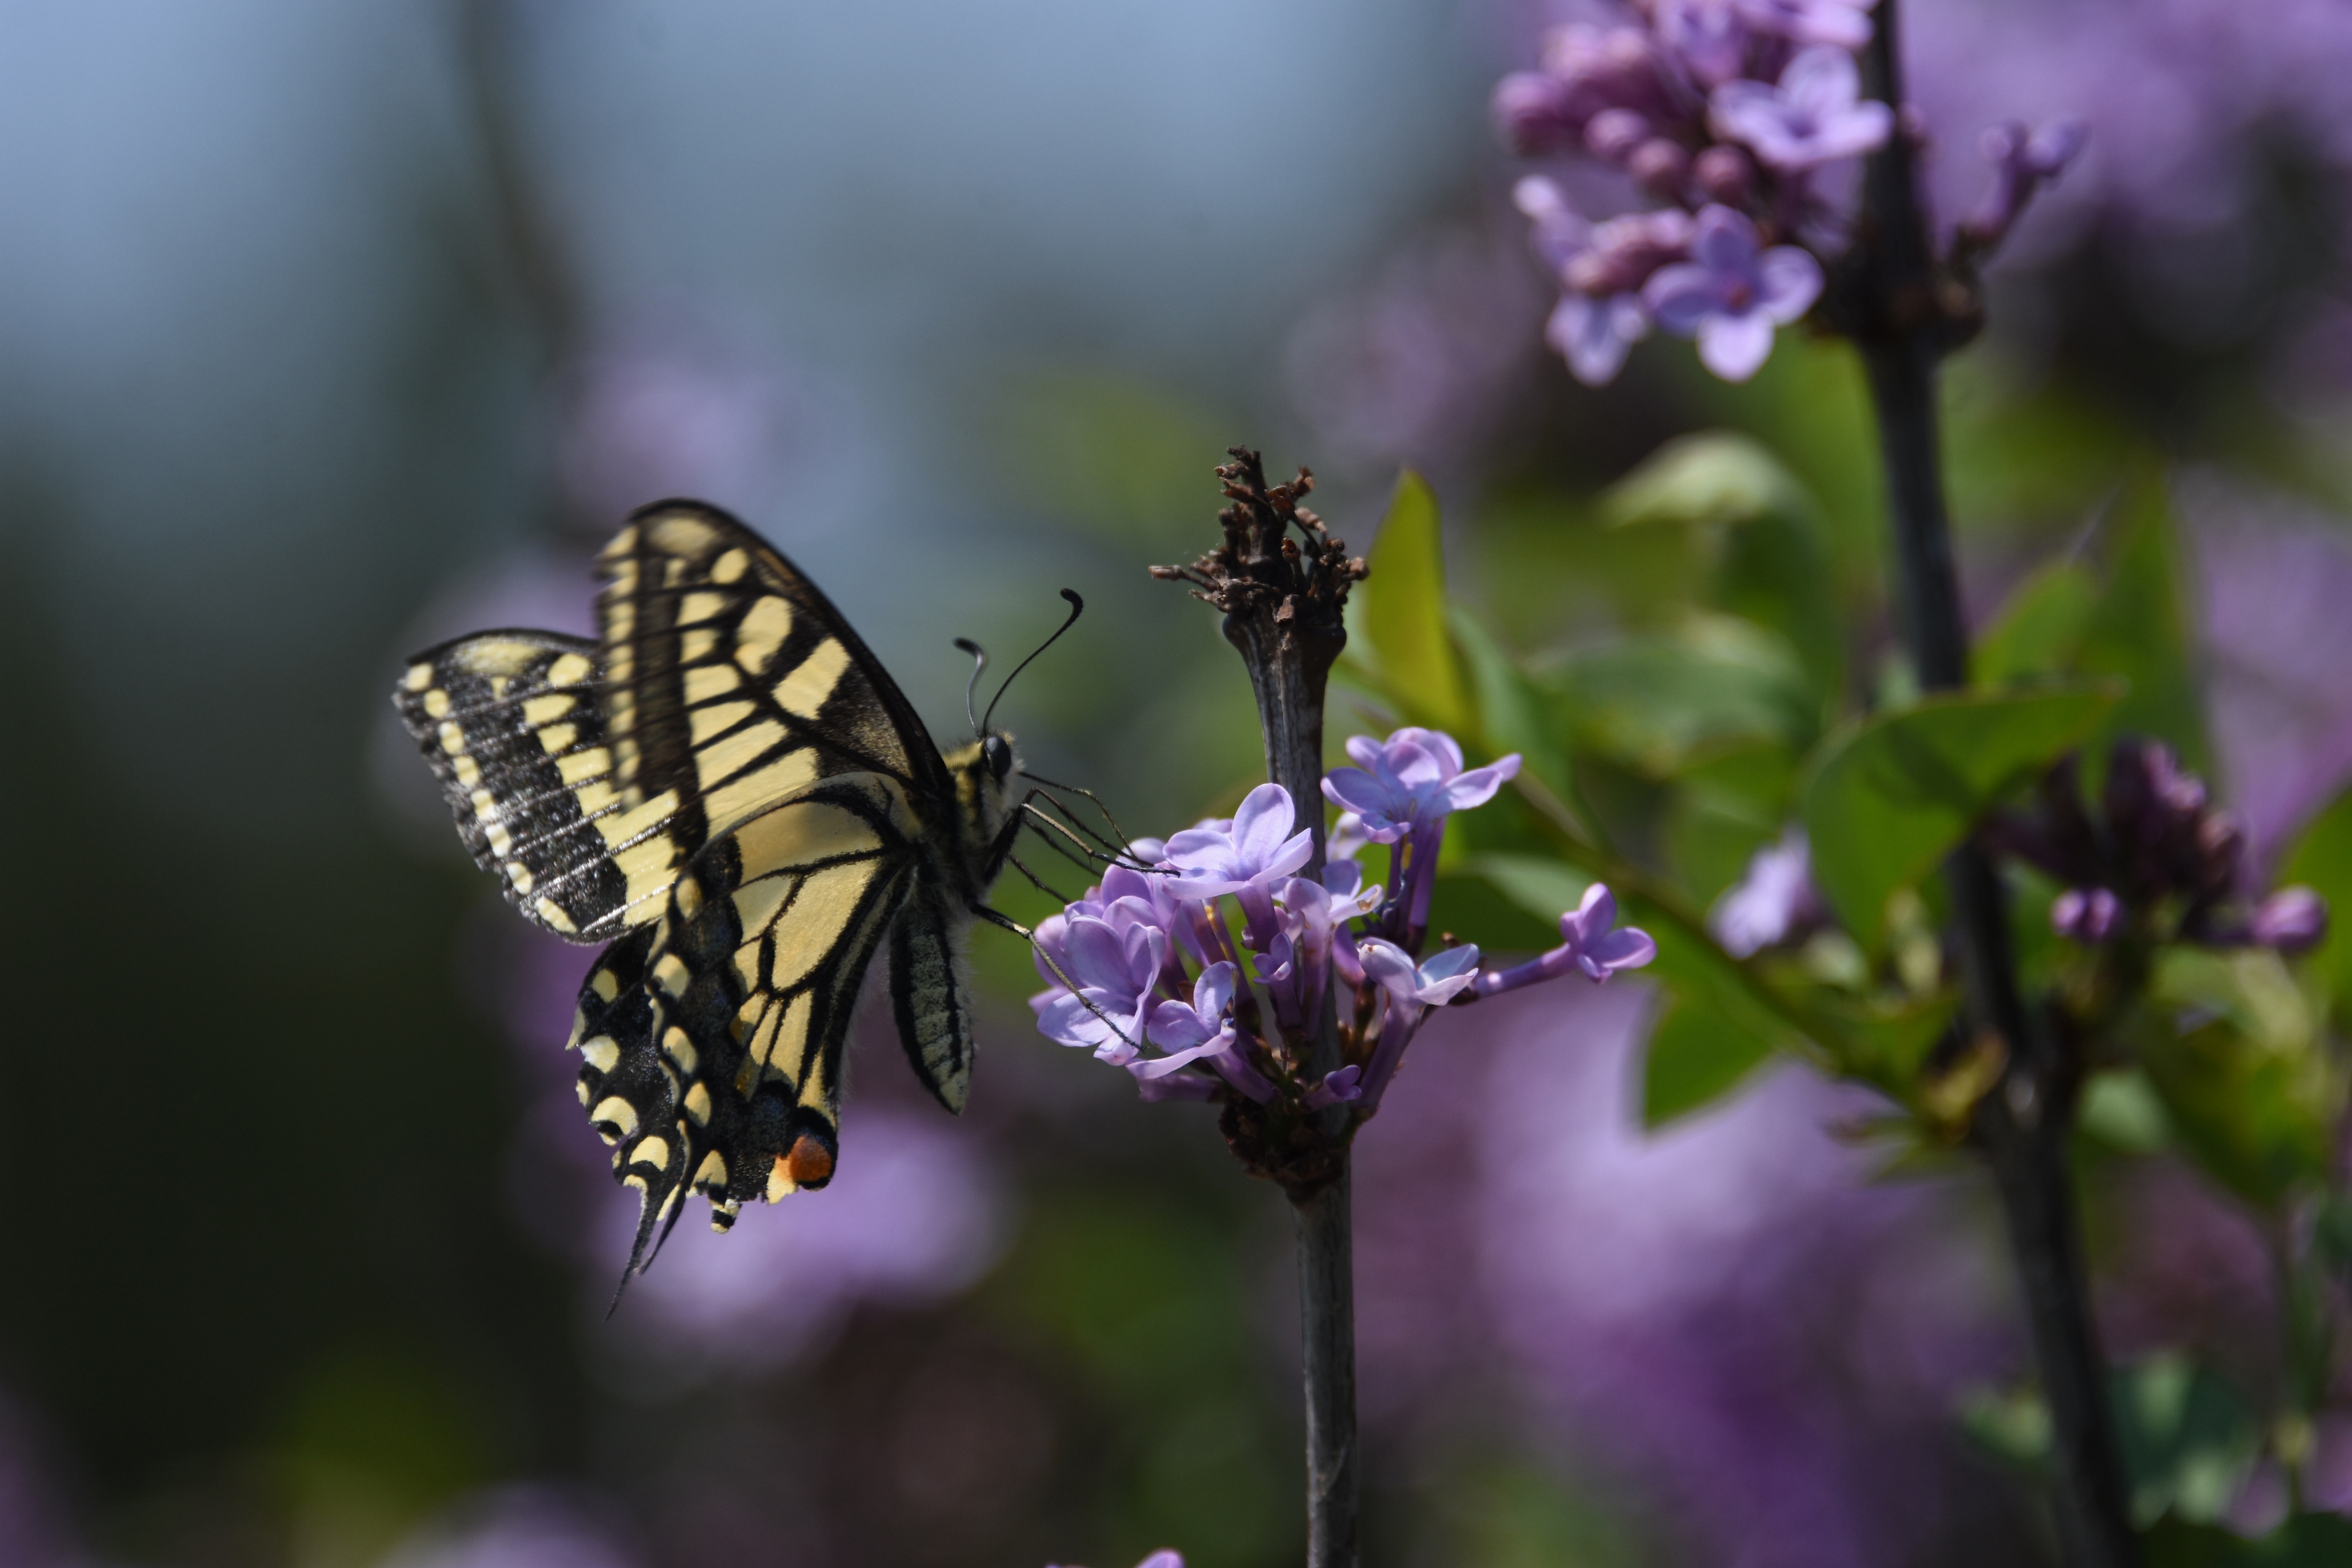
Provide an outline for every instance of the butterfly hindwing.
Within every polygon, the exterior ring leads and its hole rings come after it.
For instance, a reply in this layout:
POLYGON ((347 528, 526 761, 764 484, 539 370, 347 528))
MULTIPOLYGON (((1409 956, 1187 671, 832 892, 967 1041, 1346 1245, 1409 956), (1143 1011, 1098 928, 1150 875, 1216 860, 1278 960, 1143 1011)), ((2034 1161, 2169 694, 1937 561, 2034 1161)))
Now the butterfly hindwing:
POLYGON ((574 941, 604 941, 624 925, 657 917, 667 878, 655 869, 667 855, 667 813, 626 810, 616 793, 602 713, 605 685, 596 644, 555 633, 508 630, 446 643, 415 657, 395 693, 395 706, 443 785, 462 838, 478 863, 499 876, 508 899, 536 924, 574 941))
MULTIPOLYGON (((650 1034, 679 1093, 678 1147, 691 1161, 672 1173, 710 1198, 723 1226, 739 1204, 824 1185, 837 1158, 842 1054, 866 970, 906 904, 919 850, 908 835, 902 787, 884 776, 866 774, 832 778, 762 811, 708 844, 676 883, 645 975, 650 1034)), ((647 1185, 647 1214, 661 1211, 670 1195, 659 1185, 647 1185)))

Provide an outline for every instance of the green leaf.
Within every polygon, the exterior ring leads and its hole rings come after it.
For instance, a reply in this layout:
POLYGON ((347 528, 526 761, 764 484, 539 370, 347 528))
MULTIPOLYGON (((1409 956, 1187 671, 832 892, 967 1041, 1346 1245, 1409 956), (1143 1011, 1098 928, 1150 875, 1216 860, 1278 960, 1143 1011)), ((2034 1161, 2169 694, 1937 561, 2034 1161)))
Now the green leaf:
POLYGON ((2333 915, 2326 937, 2306 961, 2328 981, 2332 1003, 2339 1020, 2352 1016, 2352 932, 2346 931, 2346 922, 2352 922, 2352 790, 2347 790, 2325 808, 2306 827, 2284 859, 2278 879, 2282 884, 2307 884, 2327 900, 2333 915))
POLYGON ((2251 1409, 2231 1386, 2211 1371, 2178 1355, 2161 1355, 2111 1375, 2111 1396, 2135 1522, 2144 1528, 2167 1514, 2200 1523, 2219 1521, 2235 1497, 2259 1449, 2258 1427, 2251 1409))
POLYGON ((1653 1027, 1645 1049, 1642 1116, 1645 1126, 1653 1128, 1711 1103, 1736 1090, 1757 1067, 1775 1054, 1772 1040, 1710 1007, 1678 997, 1670 1001, 1653 1027))
POLYGON ((2083 676, 2121 676, 2129 687, 2088 744, 2095 774, 2107 741, 2126 734, 2154 736, 2171 744, 2192 772, 2210 772, 2200 694, 2191 658, 2192 630, 2169 501, 2161 475, 2150 469, 2137 476, 2116 503, 2115 535, 2104 592, 2084 636, 2073 670, 2083 676))
POLYGON ((1655 777, 1671 775, 1699 762, 1766 741, 1801 748, 1818 730, 1820 711, 1801 663, 1784 640, 1745 621, 1717 616, 1696 618, 1676 633, 1633 639, 1576 656, 1548 671, 1544 684, 1559 694, 1563 715, 1588 745, 1655 777))
POLYGON ((1841 687, 1844 656, 1839 608, 1816 501, 1777 457, 1749 436, 1718 430, 1670 440, 1602 498, 1601 516, 1612 528, 1679 526, 1693 530, 1716 566, 1704 600, 1714 608, 1753 622, 1782 638, 1796 653, 1818 697, 1832 701, 1841 687))
POLYGON ((2273 1208, 2293 1192, 2325 1181, 2340 1091, 2326 1058, 2315 1012, 2275 953, 2259 948, 2224 954, 2176 946, 2158 955, 2149 990, 2150 1008, 2135 1022, 2137 1052, 2183 1147, 2218 1181, 2259 1207, 2273 1208))
POLYGON ((1980 813, 2076 742, 2116 700, 2112 690, 2075 687, 2020 694, 1941 694, 1847 727, 1823 743, 1811 762, 1801 795, 1816 882, 1847 929, 1873 952, 1884 947, 1887 897, 1926 877, 1961 840, 1980 813))
POLYGON ((1363 628, 1375 653, 1384 687, 1406 716, 1426 725, 1456 732, 1474 728, 1466 684, 1447 633, 1444 574, 1439 507, 1433 493, 1419 476, 1408 468, 1401 475, 1391 506, 1369 557, 1370 575, 1355 591, 1363 628))
POLYGON ((2352 1521, 2333 1513, 2306 1513, 2290 1517, 2268 1535, 2249 1541, 2223 1526, 2168 1519, 2159 1522, 2146 1537, 2146 1568, 2337 1568, 2352 1560, 2352 1521))
POLYGON ((1566 794, 1570 784, 1566 755, 1549 713, 1548 700, 1529 682, 1479 622, 1458 605, 1451 609, 1449 624, 1471 679, 1480 727, 1478 735, 1470 737, 1489 758, 1515 751, 1522 755, 1525 768, 1558 794, 1566 794))
POLYGON ((2069 561, 2059 561, 2039 570, 2012 591, 1991 627, 1978 640, 1971 654, 1974 681, 1979 687, 1994 688, 2070 674, 2100 601, 2100 584, 2089 571, 2069 561))
POLYGON ((1813 500, 1769 450, 1749 436, 1728 431, 1709 431, 1668 440, 1602 497, 1601 516, 1608 526, 1735 526, 1769 514, 1801 517, 1815 511, 1813 500))

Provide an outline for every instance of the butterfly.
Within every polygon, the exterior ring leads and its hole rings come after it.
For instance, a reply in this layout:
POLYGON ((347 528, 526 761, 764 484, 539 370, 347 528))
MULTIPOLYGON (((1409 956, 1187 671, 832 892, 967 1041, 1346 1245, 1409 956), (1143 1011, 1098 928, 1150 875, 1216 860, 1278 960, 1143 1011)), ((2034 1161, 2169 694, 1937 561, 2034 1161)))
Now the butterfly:
POLYGON ((394 703, 443 786, 467 847, 527 919, 574 943, 607 943, 580 992, 569 1048, 579 1051, 578 1098, 643 1207, 625 1279, 645 1268, 656 1227, 666 1235, 690 1190, 710 1202, 714 1228, 730 1228, 743 1203, 824 1186, 838 1161, 843 1051, 866 969, 887 944, 897 1030, 917 1076, 950 1112, 966 1103, 974 1050, 962 946, 976 917, 1029 935, 986 903, 1023 822, 1008 786, 1017 766, 1011 736, 975 718, 972 741, 943 754, 889 675, 827 599, 782 555, 731 516, 701 503, 668 500, 640 510, 600 554, 597 640, 522 629, 478 632, 416 654, 397 685, 394 703))

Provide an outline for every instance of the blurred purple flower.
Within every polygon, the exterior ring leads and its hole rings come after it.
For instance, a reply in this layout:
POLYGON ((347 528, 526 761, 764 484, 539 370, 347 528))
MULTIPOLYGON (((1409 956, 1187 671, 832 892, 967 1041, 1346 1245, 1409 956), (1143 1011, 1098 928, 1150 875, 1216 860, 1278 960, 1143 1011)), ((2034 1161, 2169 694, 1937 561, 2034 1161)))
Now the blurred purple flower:
POLYGON ((2122 903, 2114 892, 2102 887, 2066 889, 2051 904, 2050 923, 2055 935, 2086 945, 2103 945, 2120 933, 2126 917, 2122 903))
POLYGON ((1644 992, 1573 988, 1568 996, 1500 998, 1496 1017, 1433 1018, 1417 1049, 1445 1063, 1395 1134, 1358 1146, 1358 1251, 1366 1364, 1367 1413, 1422 1427, 1460 1388, 1509 1389, 1526 1415, 1601 1461, 1601 1480, 1665 1529, 1674 1561, 1738 1563, 1744 1568, 1873 1568, 1890 1561, 2003 1561, 2000 1540, 1974 1560, 1952 1536, 1984 1483, 1949 1462, 1949 1408, 1959 1388, 2017 1364, 2000 1269, 1964 1234, 1965 1195, 1937 1184, 1868 1185, 1871 1157, 1825 1130, 1878 1103, 1868 1092, 1828 1084, 1795 1065, 1773 1067, 1721 1107, 1661 1129, 1638 1124, 1644 992))
POLYGON ((2341 610, 2352 598, 2352 545, 2340 518, 2303 503, 2253 490, 2210 474, 2190 474, 2178 488, 2177 502, 2189 522, 2200 595, 2200 622, 2210 663, 2206 713, 2232 801, 2243 814, 2252 864, 2271 864, 2296 829, 2352 779, 2352 685, 2339 673, 2352 664, 2352 621, 2341 610))
MULTIPOLYGON (((862 1100, 847 1134, 847 1154, 821 1200, 780 1204, 721 1234, 681 1224, 647 1275, 633 1282, 620 1322, 640 1335, 643 1352, 700 1372, 775 1366, 820 1350, 857 1305, 870 1301, 908 1308, 952 1297, 978 1280, 998 1259, 1005 1243, 1005 1194, 982 1156, 978 1135, 922 1109, 877 1106, 869 1094, 862 1100)), ((614 1195, 594 1254, 600 1264, 625 1255, 637 1219, 635 1197, 609 1182, 604 1184, 614 1195)))
POLYGON ((467 1497, 435 1518, 383 1559, 383 1568, 633 1568, 641 1559, 625 1550, 583 1508, 550 1488, 518 1486, 467 1497))
POLYGON ((1780 840, 1756 851, 1742 879, 1720 897, 1708 916, 1709 929, 1727 953, 1742 958, 1791 940, 1822 920, 1826 913, 1811 880, 1809 844, 1801 828, 1790 827, 1780 840))
POLYGON ((1657 0, 1654 25, 1661 41, 1702 86, 1710 87, 1737 76, 1742 71, 1749 34, 1733 0, 1657 0))
POLYGON ((30 1421, 12 1401, 0 1395, 0 1563, 12 1568, 61 1568, 85 1561, 70 1545, 58 1496, 49 1483, 30 1421))
POLYGON ((1801 51, 1787 66, 1776 88, 1744 79, 1728 80, 1716 88, 1710 104, 1710 121, 1717 134, 1749 147, 1765 164, 1783 172, 1795 172, 1872 151, 1885 142, 1894 123, 1892 110, 1884 103, 1860 99, 1859 74, 1853 56, 1842 47, 1818 47, 1801 51))
POLYGON ((1184 1562, 1180 1553, 1172 1549, 1162 1549, 1152 1553, 1138 1564, 1136 1568, 1185 1568, 1184 1562))
POLYGON ((1819 295, 1823 282, 1820 265, 1805 251, 1787 245, 1760 250, 1755 225, 1740 214, 1712 204, 1700 213, 1693 242, 1693 262, 1663 267, 1643 289, 1644 303, 1661 326, 1681 336, 1697 336, 1701 361, 1717 375, 1733 382, 1749 379, 1769 356, 1775 328, 1801 318, 1819 295))
POLYGON ((2313 948, 2326 938, 2330 914, 2326 900, 2311 888, 2297 885, 2278 890, 2258 903, 2251 917, 2250 933, 2253 942, 2292 954, 2313 948))
POLYGON ((1627 292, 1599 298, 1578 293, 1563 293, 1545 324, 1545 342, 1562 356, 1576 379, 1589 386, 1607 385, 1619 373, 1633 345, 1648 334, 1650 321, 1637 296, 1627 292))
POLYGON ((1868 13, 1874 8, 1874 0, 1736 0, 1739 16, 1757 31, 1776 35, 1800 44, 1832 46, 1842 51, 1858 50, 1871 38, 1873 28, 1868 13))
POLYGON ((773 481, 788 423, 800 423, 782 377, 736 354, 690 345, 674 334, 637 329, 591 353, 578 372, 560 461, 562 480, 582 510, 603 525, 651 500, 673 495, 705 495, 740 504, 759 497, 773 481))

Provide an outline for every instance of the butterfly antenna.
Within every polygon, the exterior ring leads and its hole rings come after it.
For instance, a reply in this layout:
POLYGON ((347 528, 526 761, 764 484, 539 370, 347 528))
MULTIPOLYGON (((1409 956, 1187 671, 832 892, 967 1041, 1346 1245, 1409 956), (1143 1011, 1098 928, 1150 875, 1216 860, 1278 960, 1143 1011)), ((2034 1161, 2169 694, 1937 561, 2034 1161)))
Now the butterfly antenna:
POLYGON ((1064 623, 1007 676, 982 718, 979 728, 983 732, 995 706, 1015 678, 1032 663, 1073 626, 1084 612, 1084 601, 1076 591, 1066 588, 1059 591, 1062 598, 1069 603, 1071 610, 1064 623))
POLYGON ((966 697, 967 716, 972 726, 975 739, 982 737, 981 721, 974 715, 974 700, 977 685, 987 664, 988 657, 982 646, 971 639, 958 637, 953 640, 954 646, 975 658, 975 665, 968 683, 966 697))

